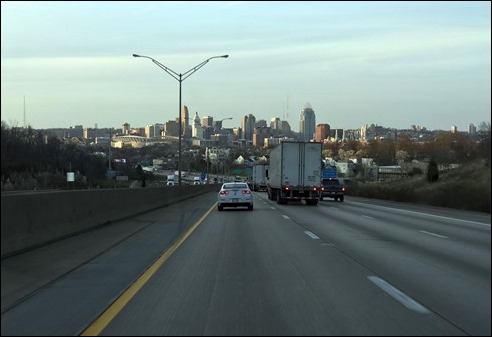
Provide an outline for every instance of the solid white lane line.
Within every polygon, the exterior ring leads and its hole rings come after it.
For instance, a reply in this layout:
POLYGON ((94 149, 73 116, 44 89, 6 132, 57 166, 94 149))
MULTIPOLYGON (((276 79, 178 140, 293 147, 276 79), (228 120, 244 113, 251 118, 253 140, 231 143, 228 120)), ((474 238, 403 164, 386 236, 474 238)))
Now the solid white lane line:
MULTIPOLYGON (((371 207, 375 208, 379 208, 393 210, 397 210, 397 211, 409 213, 421 215, 438 218, 447 220, 451 220, 468 223, 491 227, 491 225, 490 224, 473 221, 466 220, 462 219, 448 217, 431 214, 427 213, 412 211, 401 209, 395 208, 376 205, 371 205, 371 207)), ((354 204, 367 205, 362 203, 352 201, 349 202, 352 204, 354 204)))
POLYGON ((413 299, 382 279, 376 276, 368 276, 368 279, 385 292, 403 305, 408 309, 420 313, 429 313, 430 311, 426 308, 413 299))
POLYGON ((421 230, 419 230, 419 232, 429 235, 435 236, 441 238, 446 238, 446 239, 449 237, 441 235, 430 232, 425 231, 421 230))
POLYGON ((286 215, 281 215, 286 219, 291 219, 286 215))
POLYGON ((304 231, 304 233, 311 237, 313 239, 319 239, 319 237, 313 233, 309 231, 304 231))

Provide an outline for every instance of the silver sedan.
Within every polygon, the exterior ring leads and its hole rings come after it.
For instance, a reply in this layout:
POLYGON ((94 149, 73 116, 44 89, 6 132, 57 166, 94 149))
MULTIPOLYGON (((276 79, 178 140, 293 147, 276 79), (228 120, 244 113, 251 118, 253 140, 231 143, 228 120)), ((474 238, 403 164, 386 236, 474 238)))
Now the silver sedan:
POLYGON ((247 183, 239 182, 229 182, 227 183, 223 183, 217 197, 218 199, 218 211, 222 211, 224 207, 246 207, 250 210, 253 210, 253 195, 247 183))

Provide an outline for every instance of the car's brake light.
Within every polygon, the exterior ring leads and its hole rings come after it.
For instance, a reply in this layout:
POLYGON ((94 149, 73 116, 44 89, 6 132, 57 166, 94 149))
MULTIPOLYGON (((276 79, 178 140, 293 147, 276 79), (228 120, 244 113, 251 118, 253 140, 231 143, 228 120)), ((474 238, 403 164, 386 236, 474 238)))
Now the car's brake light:
POLYGON ((223 190, 222 190, 218 193, 221 195, 226 195, 230 192, 223 190))
POLYGON ((250 190, 242 190, 242 194, 251 194, 250 190))

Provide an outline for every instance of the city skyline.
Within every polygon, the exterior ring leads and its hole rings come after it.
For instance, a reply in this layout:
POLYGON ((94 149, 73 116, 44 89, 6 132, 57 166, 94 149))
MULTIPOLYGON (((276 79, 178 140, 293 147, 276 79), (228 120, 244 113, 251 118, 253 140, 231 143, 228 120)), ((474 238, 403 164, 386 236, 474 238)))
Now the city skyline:
POLYGON ((459 131, 466 131, 470 123, 490 122, 491 60, 490 2, 285 2, 191 2, 1 2, 2 43, 1 102, 2 120, 8 123, 27 124, 37 129, 62 128, 76 125, 114 127, 126 122, 139 126, 176 120, 179 112, 178 93, 179 83, 148 59, 131 57, 134 53, 152 57, 176 72, 183 73, 213 56, 228 54, 229 58, 212 60, 182 84, 183 105, 188 106, 190 115, 211 116, 216 120, 233 117, 224 121, 225 129, 240 125, 241 118, 250 114, 269 121, 273 116, 288 121, 293 131, 299 132, 299 114, 308 102, 316 113, 316 124, 325 123, 340 129, 355 129, 369 123, 407 130, 412 124, 432 129, 448 130, 455 124, 459 131))

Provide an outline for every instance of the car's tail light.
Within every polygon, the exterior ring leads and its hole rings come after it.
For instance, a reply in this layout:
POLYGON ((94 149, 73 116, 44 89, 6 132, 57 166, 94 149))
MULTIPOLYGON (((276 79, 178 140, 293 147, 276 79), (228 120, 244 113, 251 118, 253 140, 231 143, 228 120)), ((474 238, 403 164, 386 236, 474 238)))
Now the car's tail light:
POLYGON ((242 194, 251 194, 250 190, 242 190, 242 194))
POLYGON ((229 191, 222 190, 218 193, 221 195, 228 195, 229 191))

